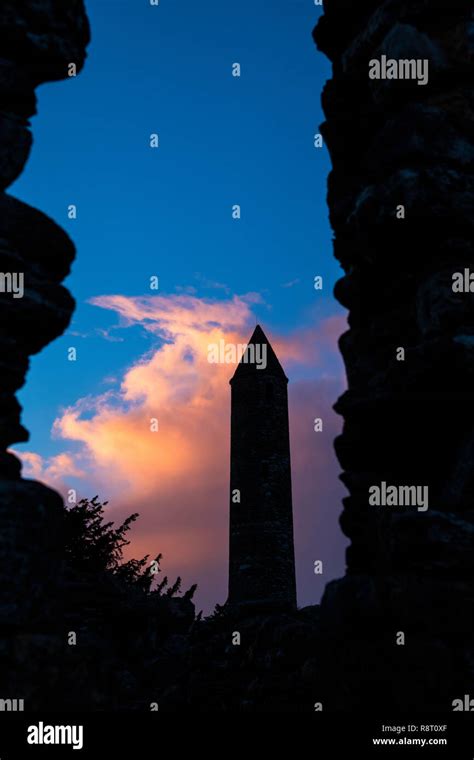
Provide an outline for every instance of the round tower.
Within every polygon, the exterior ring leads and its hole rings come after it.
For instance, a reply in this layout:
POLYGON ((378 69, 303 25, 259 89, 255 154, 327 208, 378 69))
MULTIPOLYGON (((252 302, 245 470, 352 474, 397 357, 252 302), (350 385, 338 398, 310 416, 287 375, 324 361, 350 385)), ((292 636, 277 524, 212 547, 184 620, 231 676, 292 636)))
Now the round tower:
POLYGON ((230 383, 231 387, 231 439, 229 605, 253 604, 296 608, 296 591, 293 534, 290 451, 289 436, 287 378, 279 361, 261 327, 257 325, 230 383))

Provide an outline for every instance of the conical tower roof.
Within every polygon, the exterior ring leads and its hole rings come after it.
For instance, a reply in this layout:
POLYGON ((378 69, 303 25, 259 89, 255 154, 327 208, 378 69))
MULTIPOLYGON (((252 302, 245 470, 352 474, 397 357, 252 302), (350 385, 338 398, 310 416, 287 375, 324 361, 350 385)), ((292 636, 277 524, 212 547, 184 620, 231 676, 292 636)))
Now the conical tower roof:
POLYGON ((237 367, 231 382, 235 379, 255 375, 264 377, 270 375, 275 377, 279 377, 288 381, 283 369, 272 347, 260 325, 257 325, 247 345, 247 347, 237 367), (249 349, 250 345, 259 346, 259 353, 255 355, 259 359, 266 359, 266 367, 259 368, 256 362, 250 361, 251 355, 249 349), (265 346, 266 356, 263 352, 262 346, 265 346))

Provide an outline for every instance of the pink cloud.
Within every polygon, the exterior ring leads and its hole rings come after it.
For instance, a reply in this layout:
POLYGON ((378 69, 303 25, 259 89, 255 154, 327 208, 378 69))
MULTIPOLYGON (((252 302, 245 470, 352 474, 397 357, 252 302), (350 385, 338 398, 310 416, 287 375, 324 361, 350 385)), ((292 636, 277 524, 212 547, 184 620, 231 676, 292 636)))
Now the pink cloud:
MULTIPOLYGON (((97 494, 110 501, 110 519, 120 520, 136 510, 141 514, 133 530, 130 555, 164 553, 163 569, 170 576, 182 575, 186 584, 198 582, 200 590, 197 600, 206 610, 226 599, 228 535, 228 508, 230 388, 228 383, 236 366, 207 362, 208 345, 223 339, 228 343, 246 343, 256 323, 251 307, 259 300, 255 293, 223 300, 201 299, 182 293, 176 295, 133 298, 117 295, 96 297, 91 303, 117 313, 122 328, 138 324, 161 340, 157 346, 127 369, 117 390, 79 400, 56 418, 53 431, 56 438, 75 443, 76 453, 66 452, 45 462, 35 453, 20 454, 30 475, 64 489, 71 477, 78 480, 85 495, 97 494)), ((338 468, 331 442, 341 426, 331 407, 343 387, 342 365, 332 374, 326 370, 337 354, 336 339, 345 330, 345 321, 338 315, 285 336, 267 332, 290 379, 303 367, 307 377, 290 383, 290 416, 293 469, 295 528, 301 603, 317 602, 325 581, 343 569, 343 541, 337 523, 342 487, 337 480, 338 468), (313 561, 324 556, 328 569, 322 579, 313 575, 313 561), (313 421, 315 417, 324 417, 324 433, 314 433, 313 421), (314 380, 307 380, 308 367, 314 380)))
POLYGON ((44 481, 54 486, 63 493, 65 489, 65 478, 69 477, 86 478, 86 472, 79 468, 72 455, 67 453, 63 453, 53 456, 46 460, 37 453, 23 451, 19 452, 12 450, 22 461, 23 465, 23 476, 44 481))

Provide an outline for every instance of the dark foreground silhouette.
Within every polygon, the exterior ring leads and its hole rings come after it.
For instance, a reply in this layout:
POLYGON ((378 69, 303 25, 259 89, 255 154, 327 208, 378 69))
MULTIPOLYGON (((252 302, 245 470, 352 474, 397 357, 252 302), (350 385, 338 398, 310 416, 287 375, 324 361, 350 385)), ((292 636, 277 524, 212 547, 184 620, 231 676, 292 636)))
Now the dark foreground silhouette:
POLYGON ((160 710, 313 710, 322 703, 324 711, 445 713, 472 691, 474 672, 472 621, 474 454, 472 416, 474 305, 472 292, 454 292, 451 278, 472 266, 473 211, 472 94, 473 37, 470 0, 459 0, 441 12, 437 0, 327 1, 314 38, 334 66, 322 97, 326 120, 320 129, 333 166, 328 182, 328 204, 335 237, 334 252, 345 271, 334 294, 349 311, 349 329, 339 341, 347 370, 348 390, 336 404, 345 426, 335 445, 348 493, 340 524, 349 541, 346 577, 327 585, 321 606, 287 613, 219 610, 207 621, 196 621, 192 599, 154 590, 143 562, 119 564, 122 533, 101 533, 100 512, 87 516, 90 504, 67 516, 58 494, 36 482, 21 479, 20 464, 9 448, 29 435, 20 422, 21 408, 15 395, 24 382, 29 359, 67 328, 75 303, 62 285, 76 252, 70 239, 50 218, 3 192, 22 171, 32 142, 27 120, 35 113, 35 89, 40 83, 67 77, 71 60, 80 72, 90 36, 83 1, 3 0, 0 9, 0 112, 0 273, 24 273, 24 298, 0 293, 0 700, 24 700, 26 709, 147 709, 158 703, 160 710), (422 512, 368 504, 369 489, 382 484, 429 489, 429 509, 422 512), (384 59, 429 61, 427 82, 369 78, 369 64, 384 59), (100 538, 91 555, 79 556, 78 545, 97 530, 100 538))

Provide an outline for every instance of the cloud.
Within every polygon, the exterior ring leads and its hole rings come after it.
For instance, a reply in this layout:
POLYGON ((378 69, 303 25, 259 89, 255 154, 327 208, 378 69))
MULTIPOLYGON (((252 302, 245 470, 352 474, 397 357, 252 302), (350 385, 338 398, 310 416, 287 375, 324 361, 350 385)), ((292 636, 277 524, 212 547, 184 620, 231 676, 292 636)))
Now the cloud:
POLYGON ((194 275, 195 279, 199 282, 202 288, 222 290, 227 294, 230 294, 231 290, 228 285, 210 279, 205 276, 199 272, 195 272, 194 275))
POLYGON ((197 289, 193 286, 176 286, 175 289, 177 292, 182 293, 192 294, 193 295, 197 293, 197 289))
MULTIPOLYGON (((110 501, 110 519, 120 520, 136 510, 141 514, 133 530, 130 556, 164 553, 163 569, 170 576, 182 575, 186 584, 199 583, 198 603, 207 611, 217 602, 225 602, 228 547, 228 513, 230 388, 228 383, 236 367, 230 364, 212 364, 207 361, 208 345, 222 339, 228 343, 246 343, 256 323, 251 307, 260 300, 256 293, 221 300, 203 299, 187 294, 133 298, 120 295, 99 296, 91 300, 96 306, 116 312, 121 330, 138 325, 156 337, 156 346, 124 371, 118 389, 79 400, 56 417, 53 436, 77 449, 44 461, 35 453, 20 454, 28 473, 65 491, 71 478, 77 479, 84 496, 97 494, 110 501)), ((337 356, 336 339, 346 327, 343 318, 335 316, 284 336, 269 330, 268 335, 290 379, 290 409, 294 494, 295 532, 300 583, 300 603, 316 602, 328 577, 343 571, 343 540, 336 522, 343 488, 337 481, 338 469, 331 444, 341 425, 331 407, 343 387, 342 365, 336 360, 336 370, 327 371, 337 356), (328 575, 315 577, 312 569, 315 559, 325 558, 328 575), (313 419, 317 416, 324 418, 324 433, 314 433, 313 419)))
POLYGON ((112 335, 112 328, 107 329, 101 328, 96 328, 96 333, 102 337, 106 340, 110 342, 123 342, 125 338, 118 336, 112 335))
POLYGON ((42 480, 54 486, 63 492, 65 489, 65 479, 69 477, 83 478, 87 477, 86 472, 79 467, 71 454, 63 453, 53 456, 46 460, 37 453, 23 451, 19 452, 12 450, 17 456, 21 458, 23 465, 23 475, 33 479, 42 480))

